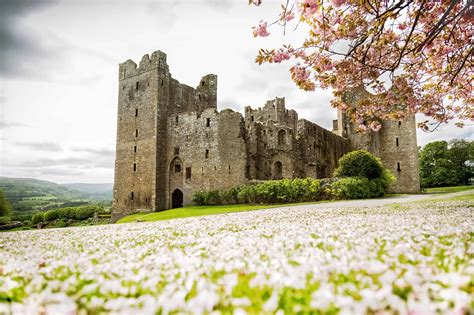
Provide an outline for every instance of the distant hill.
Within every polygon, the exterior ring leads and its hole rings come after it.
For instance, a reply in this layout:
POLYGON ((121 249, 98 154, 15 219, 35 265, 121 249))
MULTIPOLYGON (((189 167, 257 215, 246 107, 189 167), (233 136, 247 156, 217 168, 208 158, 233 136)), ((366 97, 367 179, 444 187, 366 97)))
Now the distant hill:
POLYGON ((59 207, 74 206, 92 203, 103 202, 110 202, 112 198, 112 184, 88 184, 84 183, 70 184, 58 184, 53 182, 29 178, 16 178, 0 177, 0 189, 4 191, 5 195, 12 205, 14 214, 30 214, 35 212, 59 207))

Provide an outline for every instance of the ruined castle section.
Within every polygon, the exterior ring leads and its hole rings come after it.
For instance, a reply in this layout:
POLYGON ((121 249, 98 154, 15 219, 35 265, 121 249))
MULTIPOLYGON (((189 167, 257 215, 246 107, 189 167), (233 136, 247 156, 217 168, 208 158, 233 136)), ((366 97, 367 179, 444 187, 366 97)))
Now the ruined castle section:
POLYGON ((416 133, 416 123, 414 115, 404 120, 383 121, 382 127, 379 133, 380 139, 380 156, 385 166, 390 169, 397 179, 397 181, 389 187, 390 192, 399 193, 420 193, 420 184, 418 160, 417 156, 418 152, 416 133))
POLYGON ((297 113, 293 110, 287 110, 285 107, 285 102, 284 98, 277 98, 266 102, 263 108, 253 109, 249 106, 245 108, 245 121, 248 137, 248 145, 249 163, 247 167, 247 175, 249 179, 261 180, 287 178, 293 178, 297 176, 295 168, 295 160, 297 157, 295 137, 296 131, 297 113))
POLYGON ((299 119, 297 127, 298 131, 297 136, 299 156, 298 165, 299 177, 325 178, 331 177, 335 169, 338 165, 338 161, 343 155, 349 151, 349 142, 348 140, 325 129, 316 124, 304 119, 299 119))
POLYGON ((156 188, 162 178, 155 176, 156 165, 161 162, 159 158, 163 142, 166 138, 160 126, 166 111, 166 86, 169 80, 169 74, 165 54, 158 51, 149 56, 145 54, 138 67, 133 61, 129 60, 119 65, 119 90, 115 174, 113 209, 115 217, 123 214, 132 212, 138 209, 155 210, 163 197, 156 194, 156 188))
POLYGON ((170 79, 170 94, 169 99, 170 109, 169 113, 170 115, 188 112, 201 112, 207 108, 217 109, 217 76, 212 74, 208 74, 201 79, 197 87, 193 88, 174 79, 170 79))
POLYGON ((167 158, 168 180, 166 191, 169 208, 173 207, 173 195, 179 190, 183 196, 183 205, 192 204, 192 196, 195 192, 229 188, 242 185, 247 183, 246 173, 247 158, 244 121, 240 113, 236 113, 231 110, 224 110, 219 113, 212 107, 199 112, 186 112, 170 116, 168 122, 169 145, 167 158))

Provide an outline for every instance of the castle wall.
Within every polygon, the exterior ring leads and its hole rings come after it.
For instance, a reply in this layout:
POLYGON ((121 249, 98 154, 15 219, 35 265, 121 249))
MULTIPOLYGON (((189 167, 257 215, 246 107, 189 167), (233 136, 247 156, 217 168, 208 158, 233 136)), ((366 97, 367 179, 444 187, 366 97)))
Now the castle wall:
POLYGON ((224 110, 219 113, 213 109, 206 109, 202 113, 188 112, 170 116, 167 123, 168 127, 169 143, 168 152, 169 170, 167 190, 167 202, 169 209, 171 205, 171 197, 174 190, 179 188, 184 194, 184 205, 192 205, 192 196, 195 192, 229 188, 242 185, 247 182, 246 173, 247 157, 244 122, 241 114, 228 110, 224 110), (176 160, 181 163, 180 171, 176 172, 174 167, 176 160))

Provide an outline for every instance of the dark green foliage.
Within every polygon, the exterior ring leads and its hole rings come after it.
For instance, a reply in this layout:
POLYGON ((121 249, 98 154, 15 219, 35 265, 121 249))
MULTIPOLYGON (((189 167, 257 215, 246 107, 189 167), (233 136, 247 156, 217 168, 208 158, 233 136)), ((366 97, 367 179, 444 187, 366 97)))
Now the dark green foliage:
POLYGON ((53 221, 59 218, 59 212, 56 208, 56 210, 50 210, 44 213, 44 221, 48 222, 53 221))
POLYGON ((434 187, 458 185, 462 185, 469 184, 470 179, 474 176, 474 141, 458 140, 452 140, 449 144, 445 141, 436 141, 429 143, 421 150, 419 155, 420 175, 422 187, 434 187))
POLYGON ((350 177, 346 178, 343 178, 339 180, 331 185, 331 189, 334 195, 339 198, 348 199, 358 199, 371 198, 383 196, 385 191, 383 181, 379 179, 370 180, 364 177, 350 177))
POLYGON ((94 206, 87 206, 85 207, 76 208, 75 213, 75 219, 78 220, 84 220, 94 216, 95 212, 100 210, 102 209, 94 206))
POLYGON ((9 201, 7 199, 4 194, 3 190, 0 189, 0 216, 7 216, 11 215, 11 212, 12 208, 9 201))
POLYGON ((356 150, 358 151, 353 151, 346 154, 339 160, 339 167, 335 170, 334 175, 336 177, 364 177, 370 179, 376 179, 381 177, 384 168, 380 160, 367 151, 363 150, 356 150))
POLYGON ((204 192, 197 193, 193 196, 193 200, 196 204, 203 205, 233 204, 238 203, 272 203, 295 202, 315 201, 320 200, 321 192, 319 181, 311 178, 304 179, 295 179, 291 180, 287 179, 266 181, 258 184, 233 188, 228 190, 204 192))
POLYGON ((6 216, 1 216, 0 219, 0 225, 10 224, 9 223, 11 222, 11 218, 6 216))
POLYGON ((33 224, 37 224, 44 221, 44 212, 39 212, 35 214, 32 217, 32 222, 33 224))

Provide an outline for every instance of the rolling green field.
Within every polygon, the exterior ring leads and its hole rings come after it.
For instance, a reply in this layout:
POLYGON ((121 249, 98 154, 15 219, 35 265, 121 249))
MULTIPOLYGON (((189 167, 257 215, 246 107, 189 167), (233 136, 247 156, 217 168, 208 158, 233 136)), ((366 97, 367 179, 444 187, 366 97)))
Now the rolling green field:
POLYGON ((474 185, 466 185, 462 186, 458 186, 440 187, 426 188, 426 193, 431 193, 429 194, 436 193, 451 193, 469 190, 474 189, 474 185))

